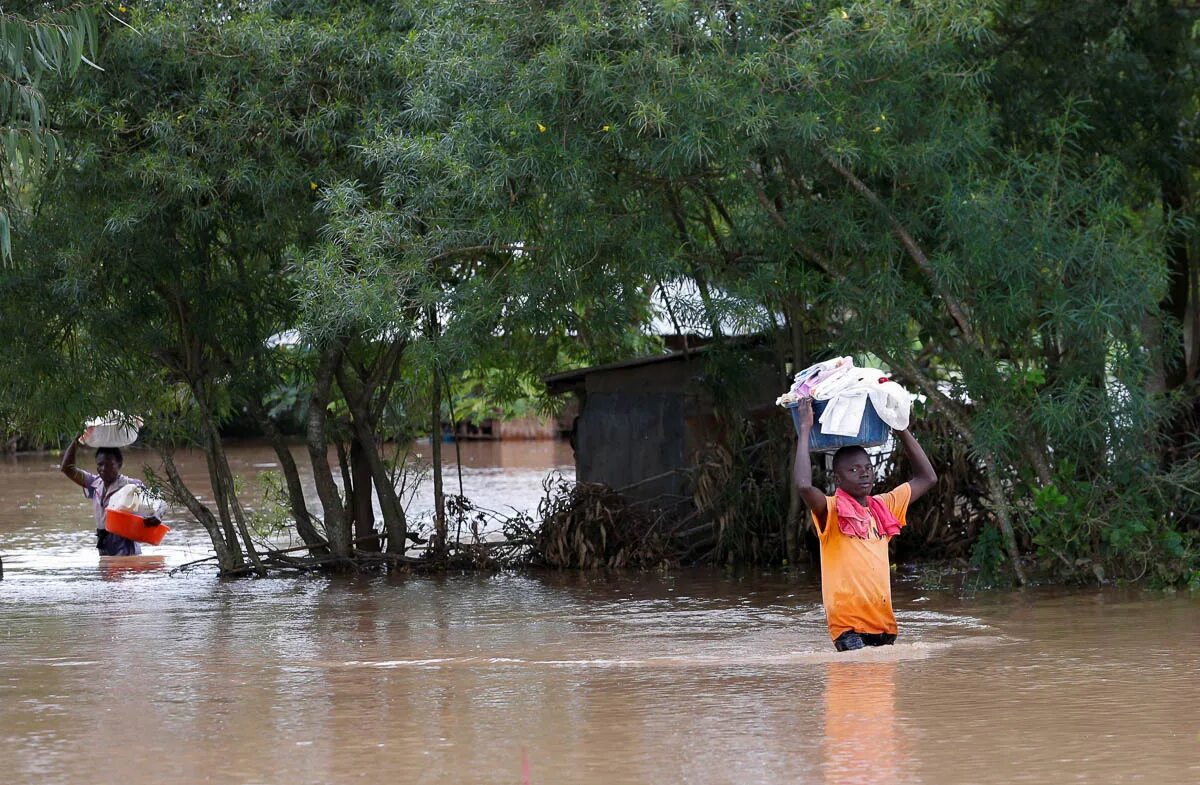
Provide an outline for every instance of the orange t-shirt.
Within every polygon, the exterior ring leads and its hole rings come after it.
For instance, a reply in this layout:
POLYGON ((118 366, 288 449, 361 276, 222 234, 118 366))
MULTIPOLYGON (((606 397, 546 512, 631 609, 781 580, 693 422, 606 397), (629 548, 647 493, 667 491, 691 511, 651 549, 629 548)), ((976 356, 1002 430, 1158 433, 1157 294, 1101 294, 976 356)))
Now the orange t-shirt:
MULTIPOLYGON (((827 497, 827 519, 823 532, 814 514, 813 521, 817 529, 820 543, 823 602, 831 637, 835 640, 846 631, 875 634, 884 633, 897 634, 897 627, 891 601, 890 570, 888 551, 889 536, 874 536, 865 540, 843 535, 839 528, 835 497, 827 497)), ((906 514, 911 496, 911 486, 906 482, 887 493, 876 495, 896 517, 902 528, 907 523, 906 514)))

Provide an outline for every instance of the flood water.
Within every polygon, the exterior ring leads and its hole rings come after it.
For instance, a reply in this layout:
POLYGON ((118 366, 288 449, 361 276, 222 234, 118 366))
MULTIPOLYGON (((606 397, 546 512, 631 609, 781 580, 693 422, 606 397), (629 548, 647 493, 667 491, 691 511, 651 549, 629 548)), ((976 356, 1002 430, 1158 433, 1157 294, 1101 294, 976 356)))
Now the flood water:
MULTIPOLYGON (((5 783, 547 783, 737 783, 1200 783, 1200 597, 1130 588, 980 592, 927 588, 901 574, 894 583, 901 638, 895 647, 837 655, 824 631, 818 581, 808 570, 734 574, 711 570, 602 574, 564 573, 219 580, 210 568, 171 573, 171 568, 210 553, 204 530, 178 516, 164 546, 128 559, 97 558, 89 502, 55 469, 56 457, 41 454, 0 462, 0 731, 4 752, 0 768, 5 783)), ((547 469, 571 465, 565 444, 464 444, 463 489, 490 509, 534 507, 547 469)), ((249 477, 273 462, 269 450, 234 448, 235 471, 249 477)), ((189 456, 184 471, 199 479, 204 464, 189 456)), ((138 474, 136 453, 127 460, 126 473, 138 474)), ((429 503, 421 490, 411 512, 429 503)))

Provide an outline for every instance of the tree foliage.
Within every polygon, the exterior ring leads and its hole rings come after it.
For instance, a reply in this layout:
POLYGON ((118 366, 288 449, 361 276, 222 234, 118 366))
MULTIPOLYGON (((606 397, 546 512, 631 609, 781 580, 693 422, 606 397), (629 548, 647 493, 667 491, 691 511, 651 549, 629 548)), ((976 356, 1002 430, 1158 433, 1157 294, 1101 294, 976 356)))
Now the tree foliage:
MULTIPOLYGON (((221 445, 220 426, 235 414, 258 416, 288 364, 299 362, 312 374, 316 354, 271 350, 269 340, 298 322, 296 269, 292 262, 320 237, 314 213, 323 185, 360 170, 351 155, 356 137, 373 122, 372 105, 388 100, 397 85, 377 54, 395 30, 372 4, 248 3, 225 10, 201 3, 142 4, 103 44, 106 73, 84 75, 60 97, 73 131, 71 168, 43 190, 34 229, 25 239, 25 254, 38 261, 8 275, 4 303, 14 311, 3 322, 25 353, 5 388, 25 412, 42 412, 37 425, 50 432, 69 431, 87 412, 115 408, 152 413, 151 426, 161 447, 193 443, 205 448, 217 504, 209 511, 178 481, 175 493, 210 530, 223 568, 237 569, 256 556, 221 445)), ((325 538, 347 550, 349 534, 340 524, 341 502, 322 516, 330 530, 318 536, 294 475, 295 516, 305 542, 322 548, 325 538)))
MULTIPOLYGON (((612 361, 658 349, 640 330, 661 300, 676 322, 765 334, 796 365, 832 354, 866 354, 925 397, 948 438, 970 448, 938 506, 948 517, 992 522, 972 535, 980 565, 1003 559, 1022 581, 1030 565, 1067 577, 1146 575, 1182 581, 1197 572, 1196 452, 1186 415, 1195 408, 1195 202, 1195 24, 1184 4, 1147 0, 1075 21, 1052 3, 963 0, 936 3, 690 0, 345 3, 261 1, 214 9, 197 2, 144 3, 101 50, 108 72, 83 76, 61 95, 72 137, 72 170, 39 190, 37 228, 23 240, 36 263, 4 274, 5 332, 19 346, 3 401, 53 432, 100 404, 155 412, 165 442, 192 440, 208 449, 215 483, 223 481, 220 425, 248 412, 269 432, 281 385, 294 390, 321 502, 310 516, 292 466, 291 511, 313 549, 347 559, 373 490, 380 497, 390 549, 405 533, 393 473, 377 447, 378 436, 436 432, 462 378, 489 403, 523 399, 540 374, 567 364, 612 361), (268 338, 298 327, 300 347, 270 350, 268 338), (324 455, 339 446, 340 483, 324 455), (87 374, 88 387, 50 383, 87 374)), ((715 552, 749 560, 796 558, 803 514, 793 497, 786 526, 761 520, 758 539, 737 532, 715 552)), ((239 566, 237 496, 231 484, 209 530, 239 566)), ((738 363, 705 382, 734 390, 738 363)), ((440 506, 434 550, 448 546, 440 506)), ((754 509, 788 507, 764 496, 754 509)))
MULTIPOLYGON (((1158 495, 1164 505, 1140 518, 1137 548, 1110 547, 1112 539, 1076 536, 1118 500, 1162 489, 1154 466, 1163 402, 1148 381, 1161 354, 1154 315, 1172 280, 1162 252, 1169 227, 1132 212, 1127 160, 1085 145, 1092 128, 1074 103, 1040 107, 1015 147, 990 89, 1004 8, 997 4, 637 2, 479 4, 434 9, 421 39, 427 70, 409 109, 446 128, 449 148, 472 151, 473 180, 511 203, 493 237, 520 236, 542 269, 559 269, 551 285, 590 294, 588 308, 606 291, 610 305, 635 304, 666 281, 692 279, 715 333, 724 316, 759 318, 755 327, 780 334, 798 362, 828 353, 863 352, 883 359, 894 374, 923 393, 971 446, 1011 563, 1020 576, 1024 553, 1049 537, 1064 555, 1046 560, 1073 576, 1120 563, 1126 550, 1152 552, 1177 529, 1170 515, 1196 509, 1186 494, 1158 495), (1071 485, 1080 514, 1052 537, 1037 528, 1037 490, 1071 485)), ((1171 469, 1188 471, 1188 456, 1171 469)))
POLYGON ((11 255, 10 227, 15 208, 18 214, 27 205, 29 188, 41 171, 54 166, 60 155, 62 140, 51 124, 43 89, 47 79, 64 79, 74 75, 82 62, 93 66, 99 35, 93 4, 76 2, 61 4, 30 2, 0 6, 0 139, 4 152, 0 165, 0 261, 9 262, 11 255))

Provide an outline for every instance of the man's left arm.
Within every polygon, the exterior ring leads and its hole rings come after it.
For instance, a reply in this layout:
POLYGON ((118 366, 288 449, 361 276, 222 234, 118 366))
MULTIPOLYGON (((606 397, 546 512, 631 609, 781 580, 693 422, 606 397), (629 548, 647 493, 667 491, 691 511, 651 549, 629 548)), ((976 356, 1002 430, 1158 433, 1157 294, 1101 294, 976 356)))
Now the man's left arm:
POLYGON ((913 475, 909 481, 911 493, 909 502, 914 501, 922 496, 936 484, 938 478, 936 472, 924 451, 909 430, 895 431, 913 470, 913 475))

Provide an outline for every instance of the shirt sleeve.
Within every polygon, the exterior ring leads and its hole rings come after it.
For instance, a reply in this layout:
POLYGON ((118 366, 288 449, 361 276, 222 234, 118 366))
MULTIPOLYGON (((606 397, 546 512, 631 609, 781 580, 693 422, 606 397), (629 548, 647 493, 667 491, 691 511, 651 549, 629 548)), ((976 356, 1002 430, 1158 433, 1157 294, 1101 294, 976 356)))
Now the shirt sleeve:
POLYGON ((907 482, 880 496, 880 498, 897 519, 901 527, 907 526, 907 511, 911 498, 911 486, 907 482))
POLYGON ((99 476, 82 469, 77 469, 82 475, 84 483, 83 492, 85 497, 89 499, 95 498, 96 490, 95 483, 99 476))
POLYGON ((819 539, 823 539, 830 530, 830 523, 837 525, 836 501, 836 497, 826 497, 826 521, 824 529, 817 519, 815 513, 810 510, 809 515, 819 539))

